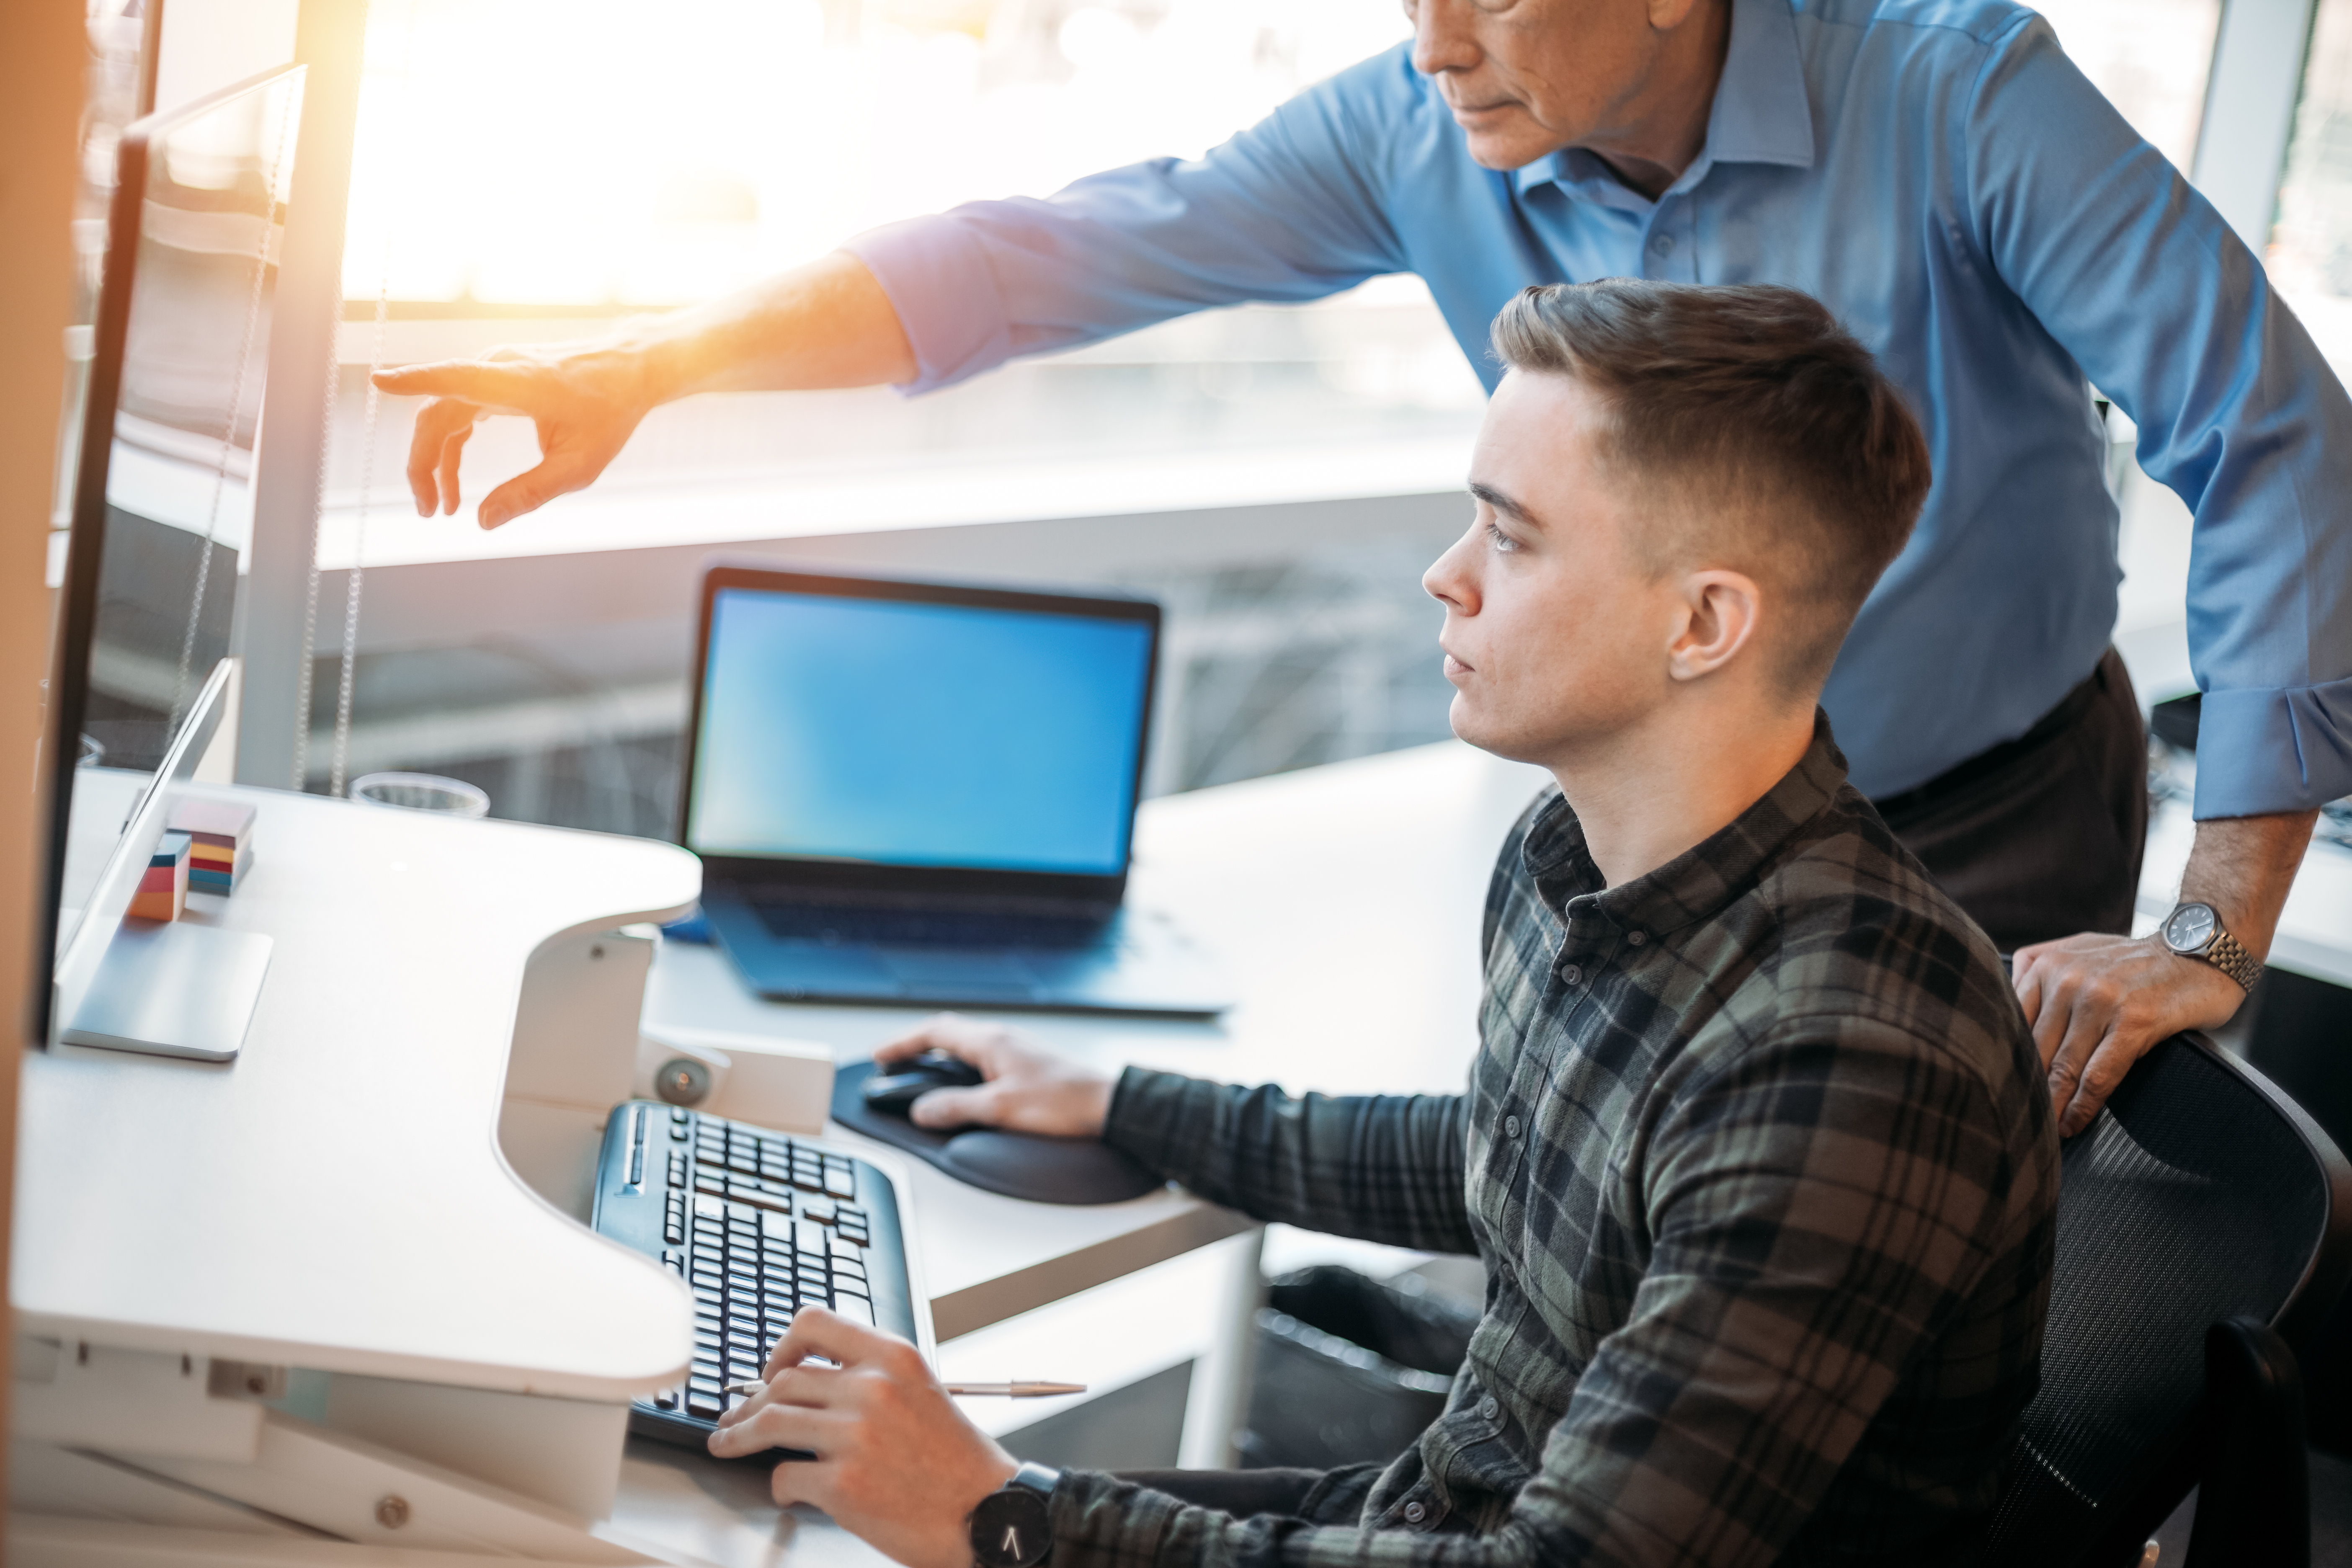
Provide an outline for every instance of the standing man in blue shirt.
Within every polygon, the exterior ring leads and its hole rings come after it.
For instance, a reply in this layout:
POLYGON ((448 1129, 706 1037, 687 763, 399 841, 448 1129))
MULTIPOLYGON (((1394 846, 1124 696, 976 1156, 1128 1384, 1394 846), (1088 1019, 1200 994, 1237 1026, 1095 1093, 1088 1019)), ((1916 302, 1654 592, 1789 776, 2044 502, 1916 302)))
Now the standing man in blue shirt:
POLYGON ((2225 1022, 2257 973, 2319 806, 2352 788, 2352 404, 2243 244, 2066 59, 2045 23, 2008 0, 1405 0, 1415 37, 1308 90, 1200 161, 1144 163, 1083 180, 1050 198, 979 203, 868 233, 803 269, 594 344, 388 373, 386 390, 424 395, 408 472, 420 512, 456 509, 458 454, 478 417, 519 413, 537 422, 544 461, 489 492, 478 515, 491 528, 594 480, 651 406, 702 390, 949 384, 1019 355, 1068 348, 1207 306, 1320 298, 1386 272, 1419 273, 1490 388, 1486 325, 1526 285, 1613 277, 1794 286, 1825 301, 1903 388, 1927 432, 1937 479, 1912 541, 1864 606, 1822 695, 1857 786, 2004 950, 2046 1062, 2063 1131, 2079 1131, 2142 1050, 2174 1030, 2225 1022), (2109 645, 2120 573, 2092 384, 2137 420, 2141 465, 2196 513, 2188 606, 2191 656, 2204 695, 2195 848, 2183 882, 2182 943, 2128 937, 2145 824, 2144 753, 2135 696, 2109 645))

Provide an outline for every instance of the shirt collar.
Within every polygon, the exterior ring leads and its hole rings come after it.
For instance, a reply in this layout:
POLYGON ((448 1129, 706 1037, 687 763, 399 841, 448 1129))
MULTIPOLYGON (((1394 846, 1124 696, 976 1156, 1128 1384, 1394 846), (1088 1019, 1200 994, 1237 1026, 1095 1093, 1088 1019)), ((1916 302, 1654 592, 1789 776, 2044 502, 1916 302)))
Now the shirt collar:
POLYGON ((1656 868, 1613 888, 1607 888, 1587 848, 1580 824, 1563 798, 1555 797, 1541 812, 1525 839, 1522 853, 1527 868, 1553 906, 1574 916, 1590 910, 1620 929, 1659 936, 1714 916, 1748 891, 1806 826, 1828 808, 1847 779, 1847 763, 1834 742, 1826 715, 1817 710, 1811 742, 1797 764, 1758 801, 1710 837, 1656 868))
MULTIPOLYGON (((1716 163, 1755 163, 1809 168, 1814 161, 1815 146, 1810 100, 1790 0, 1734 0, 1730 37, 1702 153, 1674 188, 1688 188, 1716 163)), ((1537 160, 1515 172, 1516 187, 1523 195, 1540 184, 1553 182, 1572 190, 1601 180, 1642 206, 1650 205, 1617 183, 1594 154, 1573 148, 1537 160)))

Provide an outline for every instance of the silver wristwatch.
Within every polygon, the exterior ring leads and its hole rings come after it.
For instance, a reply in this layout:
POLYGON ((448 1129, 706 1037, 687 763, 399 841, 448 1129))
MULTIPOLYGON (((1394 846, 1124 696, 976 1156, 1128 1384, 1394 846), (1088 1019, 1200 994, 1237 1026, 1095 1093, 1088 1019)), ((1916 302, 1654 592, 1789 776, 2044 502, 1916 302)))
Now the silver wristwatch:
POLYGON ((2159 935, 2166 947, 2173 953, 2210 963, 2250 993, 2264 968, 2222 925, 2213 907, 2201 902, 2183 902, 2177 905, 2161 926, 2159 935))

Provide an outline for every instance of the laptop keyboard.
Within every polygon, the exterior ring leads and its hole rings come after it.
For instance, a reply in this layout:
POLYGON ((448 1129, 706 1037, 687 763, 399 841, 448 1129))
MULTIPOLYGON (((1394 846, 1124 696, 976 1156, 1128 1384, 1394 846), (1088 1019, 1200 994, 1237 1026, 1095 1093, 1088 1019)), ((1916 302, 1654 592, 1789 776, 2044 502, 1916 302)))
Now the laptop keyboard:
POLYGON ((767 931, 779 940, 901 947, 1071 949, 1091 948, 1102 942, 1107 920, 1097 917, 993 910, 762 901, 752 905, 767 931))

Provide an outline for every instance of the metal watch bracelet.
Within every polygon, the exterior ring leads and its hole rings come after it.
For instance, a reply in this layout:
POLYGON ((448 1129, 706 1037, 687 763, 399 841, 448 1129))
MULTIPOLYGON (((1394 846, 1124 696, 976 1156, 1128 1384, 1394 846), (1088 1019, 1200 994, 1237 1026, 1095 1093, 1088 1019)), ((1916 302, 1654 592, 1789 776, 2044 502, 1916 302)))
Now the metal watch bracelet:
POLYGON ((2247 992, 2251 992, 2264 972, 2263 963, 2252 956, 2232 935, 2224 931, 2219 933, 2199 956, 2221 970, 2247 992))

